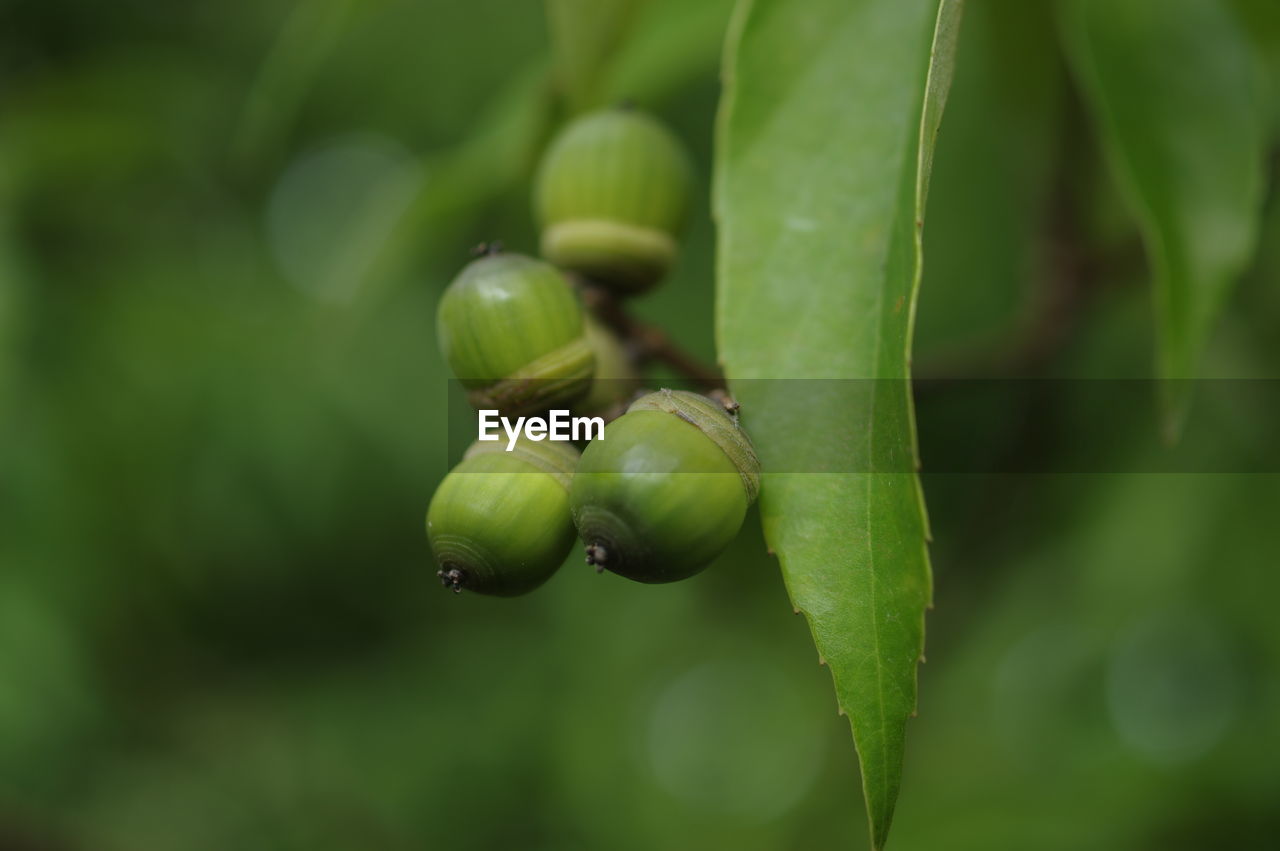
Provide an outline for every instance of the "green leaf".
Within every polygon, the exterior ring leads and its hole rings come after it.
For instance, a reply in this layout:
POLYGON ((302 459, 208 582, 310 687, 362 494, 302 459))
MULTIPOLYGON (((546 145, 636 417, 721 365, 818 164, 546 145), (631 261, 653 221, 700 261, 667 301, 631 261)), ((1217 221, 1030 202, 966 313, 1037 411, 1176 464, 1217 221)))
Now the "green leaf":
POLYGON ((808 618, 820 656, 831 668, 841 711, 849 716, 860 760, 873 847, 885 844, 900 784, 906 719, 916 710, 916 667, 923 651, 924 615, 931 593, 924 504, 914 468, 914 427, 908 383, 912 324, 920 272, 922 215, 934 142, 949 83, 961 5, 957 0, 819 0, 806 4, 756 0, 738 5, 726 48, 725 91, 719 116, 714 204, 719 227, 717 330, 719 353, 765 468, 760 507, 767 544, 778 554, 793 605, 808 618))
POLYGON ((914 365, 917 375, 972 375, 1009 351, 1039 302, 1034 271, 1043 266, 1045 221, 1039 213, 1052 201, 1063 138, 1065 77, 1057 47, 1057 34, 1051 6, 1020 0, 971 4, 965 10, 964 39, 947 104, 946 143, 938 152, 932 171, 923 291, 915 326, 914 365))
POLYGON ((1263 97, 1264 104, 1270 104, 1271 136, 1273 140, 1280 139, 1280 5, 1272 0, 1233 0, 1232 4, 1242 27, 1250 38, 1263 64, 1264 83, 1266 91, 1263 97))
POLYGON ((734 0, 701 0, 695 4, 684 0, 547 0, 546 7, 553 62, 553 81, 569 115, 612 103, 634 101, 648 110, 696 80, 708 79, 719 59, 726 22, 734 0))
POLYGON ((701 0, 693 4, 686 0, 648 0, 648 4, 630 31, 625 47, 613 61, 607 88, 607 100, 633 99, 646 107, 651 107, 674 93, 683 93, 695 81, 712 80, 720 58, 727 21, 734 6, 733 0, 701 0))
POLYGON ((546 6, 552 49, 555 81, 570 113, 576 113, 601 105, 607 67, 624 41, 638 10, 648 0, 547 0, 546 6))
MULTIPOLYGON (((20 298, 24 275, 20 265, 13 223, 14 218, 10 187, 12 180, 5 149, 0 150, 0 179, 0 410, 18 410, 15 400, 10 398, 18 385, 20 316, 21 303, 20 298)), ((0 429, 4 447, 13 445, 8 432, 9 424, 5 423, 0 429)))
MULTIPOLYGON (((1224 0, 1073 0, 1058 5, 1068 59, 1094 119, 1107 159, 1142 230, 1153 273, 1159 374, 1166 379, 1192 379, 1223 302, 1253 253, 1262 194, 1262 172, 1266 127, 1259 63, 1244 32, 1224 0)), ((1188 404, 1189 382, 1172 380, 1165 386, 1166 429, 1174 437, 1188 404)))
POLYGON ((324 0, 320 2, 298 4, 290 14, 275 40, 259 71, 247 98, 233 140, 233 151, 241 165, 260 158, 266 153, 277 153, 297 117, 303 101, 318 71, 346 30, 352 9, 351 0, 324 0))

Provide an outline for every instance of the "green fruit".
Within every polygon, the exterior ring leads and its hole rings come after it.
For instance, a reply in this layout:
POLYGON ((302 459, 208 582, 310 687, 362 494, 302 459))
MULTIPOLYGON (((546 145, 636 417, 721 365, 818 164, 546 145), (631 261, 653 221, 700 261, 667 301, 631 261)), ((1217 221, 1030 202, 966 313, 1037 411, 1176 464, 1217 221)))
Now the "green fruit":
POLYGON ((426 518, 427 533, 443 585, 456 591, 467 590, 499 596, 513 596, 528 592, 545 582, 562 564, 573 546, 574 534, 567 496, 579 454, 570 444, 520 439, 512 451, 505 451, 505 442, 472 444, 461 461, 441 483, 431 501, 426 518))
POLYGON ((603 438, 587 445, 574 477, 570 497, 574 523, 587 549, 587 562, 637 581, 652 583, 680 580, 701 571, 737 535, 748 507, 758 494, 760 465, 749 439, 719 403, 693 393, 665 390, 646 395, 631 405, 627 413, 607 426, 603 438))
POLYGON ((603 415, 620 411, 622 406, 640 387, 641 377, 621 340, 610 330, 588 315, 585 326, 586 336, 595 357, 596 369, 588 394, 573 405, 574 412, 590 416, 603 415))
POLYGON ((675 236, 684 219, 689 196, 690 166, 679 141, 655 119, 632 109, 618 108, 591 113, 570 123, 550 145, 540 168, 535 189, 535 213, 542 229, 541 252, 548 260, 622 294, 636 293, 653 286, 672 265, 677 251, 675 236))
POLYGON ((455 375, 469 391, 470 402, 478 408, 498 409, 504 414, 530 413, 578 398, 588 390, 594 370, 594 356, 584 334, 584 311, 575 291, 561 273, 547 263, 517 254, 490 254, 470 262, 447 287, 437 310, 437 331, 441 351, 455 375))

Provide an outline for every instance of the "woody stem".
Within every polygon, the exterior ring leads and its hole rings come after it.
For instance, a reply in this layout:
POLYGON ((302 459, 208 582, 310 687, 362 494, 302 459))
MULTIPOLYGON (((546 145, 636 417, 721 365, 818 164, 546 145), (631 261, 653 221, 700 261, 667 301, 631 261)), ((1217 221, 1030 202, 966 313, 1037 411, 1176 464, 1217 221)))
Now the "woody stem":
POLYGON ((583 288, 584 302, 595 316, 635 350, 642 361, 656 361, 664 364, 705 391, 719 390, 726 384, 719 370, 705 364, 675 344, 661 328, 633 317, 618 299, 608 292, 594 285, 586 284, 583 288))

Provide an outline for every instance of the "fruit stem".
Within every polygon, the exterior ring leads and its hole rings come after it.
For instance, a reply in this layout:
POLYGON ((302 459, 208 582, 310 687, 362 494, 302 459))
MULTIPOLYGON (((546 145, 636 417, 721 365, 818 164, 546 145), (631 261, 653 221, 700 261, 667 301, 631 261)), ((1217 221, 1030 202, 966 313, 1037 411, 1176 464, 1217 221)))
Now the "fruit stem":
POLYGON ((600 321, 607 325, 634 350, 641 361, 654 360, 664 364, 691 381, 705 392, 723 391, 725 381, 720 371, 705 364, 675 344, 661 328, 638 319, 631 315, 617 298, 602 288, 583 282, 583 302, 600 321))

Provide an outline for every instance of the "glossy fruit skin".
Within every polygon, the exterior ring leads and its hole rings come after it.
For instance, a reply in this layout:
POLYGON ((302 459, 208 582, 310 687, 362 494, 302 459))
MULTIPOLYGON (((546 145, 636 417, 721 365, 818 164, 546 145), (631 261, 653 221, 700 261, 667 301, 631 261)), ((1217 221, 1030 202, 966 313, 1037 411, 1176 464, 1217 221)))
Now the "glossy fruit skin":
POLYGON ((688 158, 677 138, 654 118, 633 109, 616 108, 590 113, 570 123, 550 145, 540 167, 535 188, 535 214, 542 229, 541 252, 548 260, 623 295, 647 290, 663 277, 677 256, 676 235, 686 216, 692 174, 688 158))
POLYGON ((513 596, 529 592, 543 583, 563 564, 573 545, 574 530, 569 509, 568 490, 580 454, 569 444, 520 439, 511 453, 504 450, 505 442, 473 444, 462 460, 440 483, 427 511, 426 530, 443 585, 450 588, 497 596, 513 596))
POLYGON ((473 406, 499 410, 505 415, 532 413, 578 398, 588 391, 594 368, 594 356, 584 334, 584 310, 573 287, 558 270, 544 262, 518 254, 490 254, 472 261, 456 276, 444 293, 437 309, 437 334, 441 351, 454 374, 468 390, 473 406))
POLYGON ((570 495, 574 523, 587 549, 589 562, 636 581, 656 584, 684 579, 702 570, 734 539, 759 488, 759 463, 744 432, 715 402, 695 394, 664 390, 641 398, 605 429, 604 438, 588 444, 575 474, 570 495))

